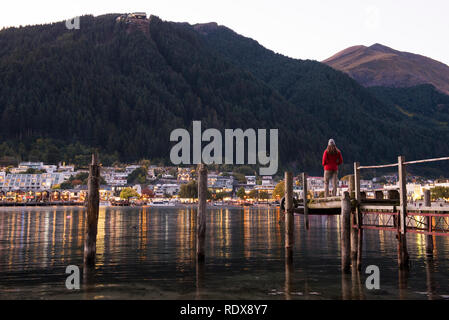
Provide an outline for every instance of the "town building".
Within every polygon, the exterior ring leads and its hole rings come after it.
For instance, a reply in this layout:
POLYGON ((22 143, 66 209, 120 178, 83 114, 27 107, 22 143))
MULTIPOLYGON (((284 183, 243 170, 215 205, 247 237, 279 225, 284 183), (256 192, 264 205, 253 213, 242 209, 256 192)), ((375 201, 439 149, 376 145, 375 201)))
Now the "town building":
POLYGON ((66 180, 67 176, 63 173, 53 173, 31 174, 18 174, 12 173, 5 176, 3 182, 0 186, 2 190, 42 190, 49 189, 56 185, 60 184, 66 180))

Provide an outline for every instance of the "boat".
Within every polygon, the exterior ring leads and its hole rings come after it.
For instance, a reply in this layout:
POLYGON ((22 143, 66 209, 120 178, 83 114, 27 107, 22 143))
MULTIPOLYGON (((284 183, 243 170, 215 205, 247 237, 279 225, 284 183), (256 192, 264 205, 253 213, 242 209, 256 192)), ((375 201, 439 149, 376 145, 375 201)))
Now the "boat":
POLYGON ((175 204, 176 203, 172 202, 166 200, 164 201, 154 201, 148 205, 151 206, 160 207, 175 206, 175 204))

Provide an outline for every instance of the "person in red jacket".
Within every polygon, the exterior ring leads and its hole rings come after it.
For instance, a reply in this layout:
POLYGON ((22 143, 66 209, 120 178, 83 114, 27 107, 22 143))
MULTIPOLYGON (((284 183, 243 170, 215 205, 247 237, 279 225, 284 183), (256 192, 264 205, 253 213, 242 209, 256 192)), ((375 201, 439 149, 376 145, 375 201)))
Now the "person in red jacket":
POLYGON ((329 139, 327 147, 323 154, 322 164, 324 168, 324 177, 325 193, 325 197, 329 197, 329 181, 332 181, 333 188, 332 191, 332 196, 336 196, 337 191, 338 173, 338 166, 343 163, 343 159, 340 150, 336 147, 334 139, 329 139))

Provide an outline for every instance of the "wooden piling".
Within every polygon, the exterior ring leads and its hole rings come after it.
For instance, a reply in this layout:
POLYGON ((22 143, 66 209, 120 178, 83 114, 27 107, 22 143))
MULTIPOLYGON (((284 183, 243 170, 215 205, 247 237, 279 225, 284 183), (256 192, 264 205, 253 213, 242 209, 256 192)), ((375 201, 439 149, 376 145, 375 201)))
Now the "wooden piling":
POLYGON ((340 230, 341 230, 340 240, 341 246, 341 268, 345 273, 350 271, 351 259, 351 246, 350 235, 351 221, 350 223, 351 217, 351 203, 350 198, 348 192, 344 192, 341 202, 340 230))
MULTIPOLYGON (((358 242, 358 232, 357 228, 354 227, 357 226, 357 218, 356 214, 357 214, 355 206, 351 208, 351 219, 350 223, 351 223, 350 229, 351 245, 351 263, 353 267, 356 266, 357 262, 358 242)), ((355 177, 354 175, 350 175, 348 186, 348 191, 350 195, 351 202, 355 201, 355 177)))
POLYGON ((98 164, 98 160, 95 152, 92 156, 92 161, 89 166, 88 189, 87 216, 87 229, 84 246, 84 265, 87 267, 92 267, 95 265, 96 247, 96 242, 98 222, 99 206, 99 190, 100 172, 100 168, 98 164))
POLYGON ((293 257, 294 235, 294 226, 293 203, 293 187, 292 172, 285 172, 285 180, 284 178, 285 184, 285 256, 288 261, 292 261, 293 257))
POLYGON ((200 262, 204 262, 205 258, 205 246, 206 224, 206 217, 207 195, 207 167, 203 164, 198 164, 198 200, 197 223, 197 247, 196 245, 197 261, 200 262))
POLYGON ((409 265, 409 260, 407 248, 406 233, 407 202, 406 179, 405 156, 398 156, 398 169, 399 185, 400 207, 399 227, 398 240, 398 264, 400 269, 408 269, 409 265))
MULTIPOLYGON (((431 234, 427 234, 429 235, 426 235, 426 253, 428 256, 432 256, 433 252, 433 237, 431 234)), ((431 207, 431 197, 430 190, 426 189, 425 191, 424 189, 424 206, 427 207, 431 207)), ((432 216, 428 216, 424 219, 426 219, 426 224, 427 230, 428 232, 432 232, 432 216)))
POLYGON ((293 276, 294 270, 293 263, 289 262, 288 259, 285 259, 285 281, 284 288, 285 296, 286 300, 291 300, 292 297, 291 294, 293 290, 292 286, 293 282, 293 276))
POLYGON ((362 200, 362 197, 360 189, 360 171, 359 166, 360 166, 359 162, 354 162, 354 178, 355 196, 356 202, 355 206, 357 229, 357 270, 361 270, 362 263, 363 243, 363 229, 362 227, 363 223, 362 214, 359 206, 362 200))
POLYGON ((308 230, 309 230, 309 221, 308 212, 307 195, 308 191, 307 180, 307 175, 306 173, 302 173, 303 187, 303 195, 304 213, 304 217, 305 229, 308 230))

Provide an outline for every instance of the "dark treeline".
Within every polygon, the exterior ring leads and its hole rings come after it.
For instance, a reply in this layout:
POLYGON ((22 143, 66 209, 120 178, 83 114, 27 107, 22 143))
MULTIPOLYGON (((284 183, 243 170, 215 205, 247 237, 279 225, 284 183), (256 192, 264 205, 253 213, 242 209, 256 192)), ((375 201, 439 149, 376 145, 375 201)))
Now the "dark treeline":
POLYGON ((350 171, 352 160, 368 164, 396 161, 396 155, 403 154, 409 159, 449 154, 447 121, 434 122, 448 113, 441 101, 434 100, 428 105, 420 88, 410 88, 419 98, 413 106, 401 97, 409 93, 398 93, 397 102, 395 91, 365 89, 347 76, 318 62, 291 59, 274 53, 224 27, 202 26, 165 22, 154 16, 150 19, 148 33, 133 30, 125 24, 115 22, 116 14, 97 17, 82 16, 79 30, 66 30, 64 22, 47 25, 5 29, 0 32, 0 130, 1 136, 0 157, 8 156, 23 160, 40 160, 52 163, 59 161, 86 163, 93 148, 99 148, 104 163, 131 162, 144 158, 168 160, 170 148, 169 135, 174 128, 191 128, 193 120, 201 120, 204 128, 278 128, 281 167, 319 174, 322 151, 330 137, 334 138, 345 157, 344 173, 350 171), (415 109, 432 108, 440 104, 436 113, 418 113, 415 109))

